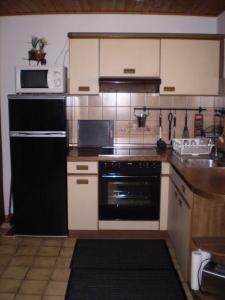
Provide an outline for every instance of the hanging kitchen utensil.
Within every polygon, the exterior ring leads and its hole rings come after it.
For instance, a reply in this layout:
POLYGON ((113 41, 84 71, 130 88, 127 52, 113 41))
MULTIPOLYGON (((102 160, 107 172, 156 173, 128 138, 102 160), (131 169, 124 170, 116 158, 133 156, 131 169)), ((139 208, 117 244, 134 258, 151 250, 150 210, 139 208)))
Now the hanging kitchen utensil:
POLYGON ((169 128, 167 129, 169 129, 168 132, 168 139, 170 142, 171 138, 172 128, 173 115, 171 111, 170 111, 168 115, 169 128))
POLYGON ((194 122, 194 137, 199 137, 203 135, 203 124, 204 120, 203 115, 201 112, 202 111, 201 107, 199 107, 199 111, 196 115, 195 113, 194 122))
POLYGON ((182 138, 189 138, 190 137, 188 128, 187 124, 188 118, 187 110, 186 109, 185 118, 185 123, 182 135, 182 138))
POLYGON ((159 120, 159 140, 157 142, 157 148, 161 149, 165 149, 166 148, 166 144, 164 140, 163 142, 162 135, 162 116, 161 111, 160 109, 159 120))
POLYGON ((149 114, 149 110, 144 106, 142 112, 138 114, 135 113, 135 115, 137 118, 138 127, 145 127, 146 122, 146 118, 147 118, 149 114))
POLYGON ((173 118, 173 138, 177 137, 176 136, 176 110, 175 110, 173 118))

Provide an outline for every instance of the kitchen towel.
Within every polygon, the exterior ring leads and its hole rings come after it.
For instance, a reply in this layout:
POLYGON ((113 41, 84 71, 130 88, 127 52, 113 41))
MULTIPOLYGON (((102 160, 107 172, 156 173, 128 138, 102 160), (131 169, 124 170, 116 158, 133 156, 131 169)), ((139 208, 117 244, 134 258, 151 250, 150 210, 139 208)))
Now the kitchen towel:
POLYGON ((191 263, 191 288, 194 290, 199 290, 199 281, 198 277, 199 271, 201 264, 202 256, 200 251, 198 250, 192 252, 191 263))
POLYGON ((192 252, 191 265, 191 288, 194 290, 199 290, 199 285, 201 285, 202 273, 202 271, 204 267, 211 259, 211 254, 208 252, 200 249, 196 251, 194 251, 192 252))

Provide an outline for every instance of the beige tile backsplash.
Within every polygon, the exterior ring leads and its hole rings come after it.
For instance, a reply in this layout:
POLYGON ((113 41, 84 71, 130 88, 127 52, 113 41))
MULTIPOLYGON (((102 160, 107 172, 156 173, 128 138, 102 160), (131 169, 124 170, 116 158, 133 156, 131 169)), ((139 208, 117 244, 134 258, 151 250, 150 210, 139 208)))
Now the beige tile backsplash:
MULTIPOLYGON (((149 94, 141 93, 103 93, 95 96, 67 96, 67 117, 69 129, 69 142, 72 146, 77 144, 77 122, 79 119, 102 120, 114 120, 114 143, 149 144, 155 144, 159 136, 159 110, 150 110, 146 121, 146 125, 143 129, 138 127, 134 112, 134 108, 144 106, 152 108, 170 108, 174 114, 174 108, 197 108, 200 106, 207 109, 204 113, 204 128, 214 124, 214 108, 218 108, 225 107, 225 97, 201 96, 153 96, 149 94)), ((184 121, 185 111, 176 111, 177 122, 176 131, 176 137, 181 138, 184 125, 184 121)), ((162 111, 163 139, 168 143, 168 115, 169 111, 162 111)), ((194 132, 194 116, 197 111, 188 111, 188 127, 191 138, 194 132)))

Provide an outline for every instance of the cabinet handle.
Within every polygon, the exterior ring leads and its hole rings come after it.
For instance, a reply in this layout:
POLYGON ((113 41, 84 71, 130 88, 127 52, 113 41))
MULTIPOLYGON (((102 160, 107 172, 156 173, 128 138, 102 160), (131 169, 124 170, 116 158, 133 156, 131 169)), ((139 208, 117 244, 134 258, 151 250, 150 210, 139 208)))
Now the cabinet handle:
POLYGON ((122 71, 126 74, 135 74, 136 72, 137 71, 133 68, 126 68, 122 71))
POLYGON ((88 86, 79 86, 78 89, 78 91, 90 91, 90 87, 88 86))
POLYGON ((184 185, 182 185, 181 188, 182 188, 182 192, 185 193, 186 191, 186 189, 184 185))
POLYGON ((171 86, 165 86, 163 90, 167 92, 175 92, 175 87, 171 86))
POLYGON ((76 182, 78 184, 88 184, 89 183, 88 179, 77 179, 76 182))
POLYGON ((76 168, 78 170, 88 170, 88 165, 77 165, 76 168))

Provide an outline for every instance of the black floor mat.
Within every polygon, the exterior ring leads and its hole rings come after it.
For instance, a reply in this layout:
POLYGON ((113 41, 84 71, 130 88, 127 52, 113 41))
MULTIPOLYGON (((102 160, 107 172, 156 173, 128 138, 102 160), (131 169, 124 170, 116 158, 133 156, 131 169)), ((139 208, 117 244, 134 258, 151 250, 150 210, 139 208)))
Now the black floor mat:
POLYGON ((66 300, 182 300, 186 299, 185 295, 174 270, 118 270, 89 270, 73 269, 71 272, 71 278, 68 287, 66 300))
POLYGON ((76 244, 71 263, 71 268, 94 269, 108 269, 106 268, 115 269, 164 269, 173 268, 169 253, 165 242, 161 240, 78 240, 76 244))
POLYGON ((165 300, 187 300, 181 284, 173 265, 165 242, 161 240, 78 240, 76 244, 71 263, 71 272, 66 295, 65 300, 165 300))

